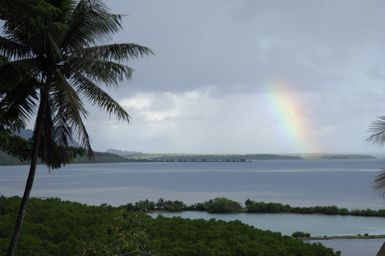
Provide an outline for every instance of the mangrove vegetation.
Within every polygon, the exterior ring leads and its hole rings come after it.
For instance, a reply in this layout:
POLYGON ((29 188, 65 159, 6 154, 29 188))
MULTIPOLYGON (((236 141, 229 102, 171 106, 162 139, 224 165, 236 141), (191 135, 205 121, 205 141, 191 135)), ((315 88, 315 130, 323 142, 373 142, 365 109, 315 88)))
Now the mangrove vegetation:
MULTIPOLYGON (((178 218, 167 218, 160 216, 156 218, 152 218, 141 212, 134 211, 127 206, 113 207, 108 205, 94 206, 89 206, 74 202, 62 201, 58 199, 31 199, 28 212, 25 218, 24 227, 16 253, 17 255, 40 256, 56 255, 60 256, 69 255, 122 255, 128 252, 132 255, 203 256, 226 255, 224 256, 237 255, 241 256, 264 255, 309 256, 335 256, 340 254, 317 243, 313 244, 304 243, 300 240, 269 231, 263 231, 237 221, 228 222, 216 220, 193 220, 178 218)), ((15 216, 20 202, 20 197, 7 198, 0 196, 0 254, 5 252, 11 235, 15 216)), ((163 206, 168 208, 169 202, 164 202, 163 206)))
POLYGON ((244 206, 240 203, 236 201, 222 197, 212 199, 205 202, 188 205, 178 200, 174 201, 161 198, 156 202, 147 200, 142 200, 132 204, 132 203, 127 204, 127 208, 136 211, 168 211, 172 212, 183 211, 204 211, 210 213, 285 213, 308 214, 340 215, 362 216, 373 217, 385 217, 385 209, 374 210, 372 209, 356 209, 350 210, 346 208, 340 208, 334 205, 330 206, 295 207, 286 204, 270 202, 259 202, 248 199, 245 201, 244 206))

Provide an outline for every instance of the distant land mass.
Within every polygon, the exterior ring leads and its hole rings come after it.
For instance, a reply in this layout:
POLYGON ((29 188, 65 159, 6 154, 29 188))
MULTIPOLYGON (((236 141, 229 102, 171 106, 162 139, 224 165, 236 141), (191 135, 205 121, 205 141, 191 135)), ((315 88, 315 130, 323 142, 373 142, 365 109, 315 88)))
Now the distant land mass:
MULTIPOLYGON (((77 157, 73 160, 72 164, 87 163, 111 163, 128 162, 129 160, 118 155, 113 154, 104 152, 94 152, 94 157, 90 158, 86 156, 77 157)), ((26 161, 23 161, 13 156, 6 153, 7 152, 0 151, 0 165, 25 165, 30 163, 26 161)))
MULTIPOLYGON (((107 152, 94 152, 94 155, 91 159, 86 156, 76 157, 72 163, 111 163, 124 162, 128 162, 129 160, 120 156, 119 155, 107 152)), ((0 165, 21 165, 30 164, 26 161, 23 161, 14 156, 0 150, 0 165)), ((33 131, 29 129, 22 129, 15 134, 25 139, 29 139, 33 135, 33 131)), ((75 143, 70 143, 70 146, 79 147, 79 145, 75 143)))
POLYGON ((144 153, 135 151, 130 151, 114 149, 107 149, 106 152, 109 153, 110 153, 121 156, 132 156, 141 155, 144 153))
POLYGON ((245 162, 261 160, 287 160, 294 159, 292 160, 305 159, 374 159, 374 156, 361 154, 332 154, 326 153, 304 154, 194 154, 172 153, 145 153, 134 151, 129 151, 113 149, 109 149, 107 152, 117 154, 131 162, 245 162))
MULTIPOLYGON (((90 159, 86 156, 78 157, 74 159, 72 163, 106 163, 129 162, 247 162, 259 160, 278 160, 303 159, 302 157, 296 156, 269 154, 252 154, 240 155, 202 154, 150 154, 135 152, 134 154, 120 155, 109 153, 114 151, 109 150, 109 152, 94 152, 94 157, 90 159)), ((19 165, 28 164, 28 163, 4 152, 0 151, 0 165, 19 165)))
MULTIPOLYGON (((86 156, 74 158, 73 163, 106 163, 129 162, 247 162, 261 160, 289 160, 312 159, 372 159, 377 158, 371 155, 359 154, 334 154, 326 153, 282 154, 194 154, 172 153, 144 153, 136 151, 131 151, 115 149, 108 149, 107 152, 95 152, 94 157, 90 159, 86 156)), ((28 162, 22 161, 17 158, 2 151, 0 151, 0 165, 17 165, 28 164, 28 162)), ((30 138, 32 135, 32 131, 28 129, 24 130, 21 130, 16 134, 26 139, 30 138)), ((79 146, 73 143, 71 146, 79 146)))
POLYGON ((294 156, 299 156, 305 159, 375 159, 376 157, 371 155, 359 154, 341 154, 323 153, 306 153, 302 154, 290 154, 294 156))
MULTIPOLYGON (((323 160, 332 159, 375 159, 375 157, 370 155, 354 154, 296 154, 292 155, 276 154, 174 154, 150 154, 133 151, 115 150, 109 149, 108 152, 94 152, 94 157, 90 159, 85 156, 75 158, 72 163, 108 163, 131 162, 246 162, 264 160, 294 160, 317 159, 323 160)), ((19 165, 28 164, 28 163, 4 152, 0 151, 0 165, 19 165)))
POLYGON ((271 154, 151 154, 144 153, 136 155, 121 155, 131 162, 246 162, 258 160, 268 160, 299 159, 303 159, 302 157, 298 156, 283 155, 271 154))

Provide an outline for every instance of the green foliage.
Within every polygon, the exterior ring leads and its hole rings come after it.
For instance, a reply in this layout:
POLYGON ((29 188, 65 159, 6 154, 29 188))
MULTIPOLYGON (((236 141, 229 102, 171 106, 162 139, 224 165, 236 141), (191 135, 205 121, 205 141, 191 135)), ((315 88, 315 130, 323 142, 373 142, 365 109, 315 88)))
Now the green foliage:
MULTIPOLYGON (((98 207, 92 206, 86 206, 78 203, 64 202, 58 199, 49 199, 45 200, 31 199, 29 203, 29 210, 25 217, 25 223, 18 247, 16 255, 40 256, 57 255, 75 255, 85 247, 85 242, 93 240, 97 238, 105 236, 105 232, 111 224, 111 220, 119 216, 120 210, 107 206, 102 206, 98 207)), ((15 216, 17 212, 20 202, 20 198, 16 197, 8 198, 0 197, 0 252, 5 252, 11 235, 15 216)))
POLYGON ((346 208, 339 208, 336 206, 325 206, 303 207, 292 207, 286 204, 286 205, 279 203, 273 203, 257 202, 247 199, 245 202, 245 211, 249 213, 288 213, 311 214, 339 215, 369 216, 385 217, 385 209, 376 210, 366 209, 359 209, 349 210, 346 208))
POLYGON ((309 238, 311 237, 310 233, 306 233, 301 231, 295 231, 297 232, 293 232, 292 237, 295 238, 309 238))
POLYGON ((299 255, 307 256, 316 255, 338 255, 329 249, 325 249, 321 244, 306 244, 301 241, 291 239, 290 237, 279 235, 281 234, 268 231, 262 231, 237 221, 228 222, 215 220, 187 220, 180 218, 165 218, 160 216, 156 218, 156 228, 149 230, 150 237, 155 237, 154 252, 158 255, 176 256, 183 255, 189 256, 208 255, 212 256, 221 255, 286 255, 284 256, 299 255))
POLYGON ((90 158, 84 155, 83 156, 79 156, 73 159, 72 163, 117 163, 126 162, 128 161, 124 158, 114 154, 101 152, 94 152, 94 154, 92 158, 90 158))
POLYGON ((285 205, 278 203, 271 203, 259 202, 255 202, 249 199, 245 201, 245 204, 246 212, 250 212, 267 213, 273 213, 286 212, 290 212, 290 207, 289 205, 285 205))
POLYGON ((10 155, 2 151, 0 151, 0 165, 20 165, 25 164, 27 163, 21 160, 17 157, 10 155))
MULTIPOLYGON (((31 139, 26 139, 19 136, 15 135, 10 132, 6 130, 0 130, 0 164, 6 164, 4 165, 15 164, 22 164, 27 162, 31 160, 32 147, 32 143, 31 139)), ((74 147, 67 147, 64 151, 64 146, 55 144, 51 146, 51 152, 50 165, 54 168, 62 166, 60 165, 71 163, 76 157, 80 157, 84 154, 84 150, 82 148, 74 147)))
POLYGON ((339 208, 336 206, 325 206, 303 207, 293 207, 287 204, 275 203, 258 202, 248 199, 245 202, 245 208, 240 203, 223 197, 207 200, 206 202, 196 203, 189 205, 177 200, 174 201, 161 198, 156 202, 147 199, 139 201, 133 204, 130 203, 125 206, 128 211, 139 211, 143 212, 154 211, 168 211, 172 212, 183 211, 205 211, 211 213, 239 213, 243 212, 248 213, 285 213, 308 214, 340 215, 367 216, 385 217, 385 209, 374 210, 368 209, 359 209, 349 210, 345 208, 339 208))
POLYGON ((153 211, 156 209, 156 205, 155 202, 151 201, 148 200, 148 199, 144 199, 146 200, 139 201, 134 204, 135 205, 129 204, 126 205, 127 210, 132 211, 142 212, 153 211))
POLYGON ((182 211, 187 209, 187 205, 180 201, 176 200, 175 201, 167 200, 160 198, 156 204, 157 210, 163 210, 167 211, 174 212, 182 211))
POLYGON ((122 215, 114 220, 111 225, 107 230, 107 237, 101 238, 105 240, 98 239, 87 244, 81 256, 97 256, 101 255, 106 256, 127 255, 134 256, 141 256, 145 255, 148 256, 152 255, 151 252, 149 239, 146 231, 150 228, 151 223, 151 219, 142 213, 136 212, 122 212, 122 215))
POLYGON ((174 201, 170 200, 166 200, 162 198, 160 198, 156 203, 147 199, 139 201, 134 204, 128 203, 130 204, 125 205, 125 208, 129 211, 138 212, 159 211, 167 211, 174 212, 186 210, 190 210, 188 206, 182 202, 177 200, 174 201))
POLYGON ((14 135, 8 131, 4 130, 0 131, 0 150, 2 150, 6 152, 10 155, 17 158, 21 161, 26 161, 30 159, 31 151, 32 146, 30 141, 23 138, 19 136, 14 135))
MULTIPOLYGON (((41 256, 56 255, 60 256, 69 255, 105 256, 120 255, 199 256, 235 255, 240 256, 266 255, 303 256, 333 256, 340 255, 318 244, 308 244, 281 234, 268 231, 262 231, 237 221, 228 222, 213 220, 193 220, 178 218, 166 218, 160 216, 154 219, 142 213, 124 211, 124 207, 112 207, 107 205, 97 206, 87 206, 79 203, 67 202, 56 199, 31 199, 30 206, 18 247, 16 255, 41 256)), ((19 204, 19 198, 15 197, 10 198, 0 197, 0 253, 5 252, 11 232, 15 214, 19 204)))
POLYGON ((222 197, 218 198, 216 198, 208 201, 204 203, 205 210, 210 213, 232 213, 243 212, 243 208, 238 202, 222 197))

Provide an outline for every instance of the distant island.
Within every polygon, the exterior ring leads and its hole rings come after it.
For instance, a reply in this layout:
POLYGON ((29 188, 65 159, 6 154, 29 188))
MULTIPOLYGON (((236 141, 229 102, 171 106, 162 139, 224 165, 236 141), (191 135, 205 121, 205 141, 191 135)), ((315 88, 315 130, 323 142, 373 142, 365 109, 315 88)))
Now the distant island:
MULTIPOLYGON (((135 153, 137 154, 119 155, 125 158, 131 162, 248 162, 258 160, 282 160, 299 159, 303 159, 302 157, 298 156, 285 155, 271 154, 156 154, 140 153, 142 154, 135 153)), ((112 152, 108 150, 107 152, 112 152)))
POLYGON ((291 154, 294 156, 300 156, 301 158, 308 159, 375 159, 376 157, 371 155, 359 154, 341 154, 323 153, 305 153, 301 154, 291 154))
MULTIPOLYGON (((90 159, 85 156, 75 158, 72 163, 109 163, 132 162, 248 162, 262 160, 290 160, 313 159, 374 159, 374 156, 361 154, 334 154, 324 153, 272 154, 195 154, 173 153, 146 153, 135 151, 131 151, 115 149, 109 149, 105 152, 95 152, 94 157, 90 159)), ((19 165, 28 164, 26 161, 22 161, 6 152, 0 151, 0 165, 19 165)), ((32 135, 32 130, 26 129, 21 129, 17 134, 17 135, 26 139, 30 138, 32 135)), ((79 145, 75 143, 70 143, 70 146, 79 147, 79 145)))
POLYGON ((116 154, 126 159, 130 162, 247 162, 261 160, 288 160, 311 159, 375 159, 375 156, 360 154, 330 154, 326 153, 308 154, 194 154, 172 153, 163 153, 153 154, 134 151, 128 151, 113 149, 108 149, 106 152, 116 154))
MULTIPOLYGON (((249 162, 263 160, 295 160, 318 159, 374 159, 374 156, 357 154, 292 154, 288 155, 280 154, 152 154, 133 151, 123 151, 110 149, 105 152, 94 152, 94 157, 90 159, 85 156, 75 158, 72 163, 78 164, 79 163, 111 163, 134 162, 249 162)), ((0 165, 19 165, 28 164, 28 163, 4 152, 0 151, 0 165)))

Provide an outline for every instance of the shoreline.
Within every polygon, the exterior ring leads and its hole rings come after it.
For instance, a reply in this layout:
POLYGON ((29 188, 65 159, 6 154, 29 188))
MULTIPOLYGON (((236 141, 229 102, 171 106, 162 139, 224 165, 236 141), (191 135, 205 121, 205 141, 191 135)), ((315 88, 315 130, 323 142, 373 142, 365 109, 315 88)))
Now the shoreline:
POLYGON ((257 201, 247 199, 243 204, 239 202, 223 197, 219 197, 205 201, 188 205, 181 201, 177 200, 168 200, 160 197, 157 202, 146 199, 133 203, 129 203, 125 206, 135 210, 152 212, 151 211, 177 212, 188 211, 196 211, 205 212, 213 214, 234 214, 238 213, 253 214, 271 214, 278 213, 308 214, 335 216, 377 217, 385 218, 385 209, 371 210, 373 209, 354 209, 350 210, 346 208, 340 208, 334 205, 324 206, 297 207, 281 203, 257 201))
MULTIPOLYGON (((385 239, 385 233, 381 234, 372 234, 364 233, 362 234, 340 235, 333 235, 313 236, 309 235, 308 237, 296 237, 287 233, 286 236, 287 236, 303 241, 312 241, 335 240, 353 240, 357 239, 361 240, 378 239, 385 239)), ((158 210, 146 210, 145 208, 149 206, 148 203, 152 203, 154 202, 144 200, 146 201, 138 201, 135 205, 129 204, 118 206, 111 206, 107 204, 98 205, 93 207, 103 207, 120 209, 124 209, 129 211, 138 212, 149 213, 151 214, 156 213, 160 215, 163 213, 172 213, 185 212, 186 210, 178 211, 158 210), (141 205, 143 207, 138 207, 138 206, 143 203, 148 205, 141 205), (141 209, 132 209, 137 207, 141 209)), ((31 197, 32 201, 33 200, 45 201, 56 200, 60 201, 64 203, 72 203, 86 206, 90 206, 89 205, 74 201, 67 200, 63 200, 59 198, 45 197, 31 197)), ((200 210, 187 210, 193 212, 204 212, 208 214, 214 214, 209 212, 200 210)), ((0 198, 9 199, 14 197, 6 197, 0 193, 0 198)), ((175 201, 167 201, 162 202, 166 204, 171 202, 175 204, 175 201)), ((260 214, 258 213, 247 213, 243 212, 243 214, 260 214)), ((313 215, 315 214, 301 213, 304 215, 313 215)), ((174 217, 167 216, 164 218, 172 218, 174 217)), ((276 214, 274 213, 263 213, 266 214, 276 214)), ((19 199, 21 198, 17 196, 13 196, 19 199)), ((295 213, 285 213, 288 214, 297 214, 295 213)), ((267 231, 275 232, 270 229, 267 231)), ((229 214, 227 213, 218 213, 221 214, 229 214)), ((227 220, 227 222, 231 222, 231 220, 227 220)), ((259 228, 256 225, 255 228, 259 228)), ((302 230, 297 232, 303 232, 302 230)), ((216 219, 215 217, 212 219, 216 219)))
POLYGON ((325 236, 321 237, 317 236, 318 237, 297 238, 303 241, 311 241, 316 240, 314 241, 321 240, 342 240, 363 239, 379 239, 384 238, 385 240, 385 234, 380 234, 376 235, 345 235, 329 236, 325 236))
MULTIPOLYGON (((273 202, 255 201, 248 199, 243 204, 237 201, 222 197, 218 197, 203 202, 188 204, 178 200, 169 200, 162 198, 160 198, 156 201, 146 199, 113 206, 116 207, 127 207, 132 210, 146 212, 159 212, 172 213, 189 211, 198 212, 205 212, 209 214, 285 214, 313 215, 355 217, 370 217, 385 218, 385 209, 352 209, 340 208, 334 205, 297 207, 286 204, 273 202)), ((0 193, 0 197, 21 197, 17 195, 4 195, 0 193)), ((51 199, 56 197, 30 197, 37 199, 51 199)), ((90 204, 95 206, 110 205, 106 203, 100 204, 90 204)), ((72 201, 59 198, 64 201, 72 201)))

